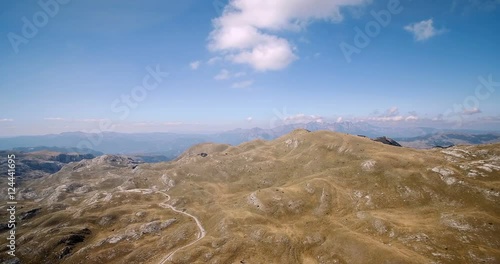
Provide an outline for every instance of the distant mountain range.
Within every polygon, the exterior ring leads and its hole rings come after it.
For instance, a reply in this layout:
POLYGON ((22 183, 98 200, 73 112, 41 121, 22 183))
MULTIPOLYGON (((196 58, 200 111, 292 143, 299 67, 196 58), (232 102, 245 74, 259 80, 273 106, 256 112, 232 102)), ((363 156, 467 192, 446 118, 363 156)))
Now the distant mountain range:
POLYGON ((90 153, 97 156, 103 153, 112 154, 126 154, 146 162, 154 162, 172 160, 178 156, 191 146, 206 142, 236 145, 256 139, 272 140, 289 133, 300 128, 312 131, 325 130, 356 135, 361 135, 372 138, 383 136, 393 138, 404 146, 410 147, 423 148, 461 144, 476 144, 496 142, 500 141, 500 133, 487 133, 479 131, 453 130, 443 130, 425 127, 405 128, 381 127, 362 122, 344 122, 324 123, 312 122, 303 124, 289 124, 269 129, 258 128, 246 129, 238 129, 212 134, 187 134, 165 133, 139 133, 133 134, 109 132, 104 132, 100 134, 91 134, 80 132, 70 132, 58 134, 35 136, 22 136, 7 138, 0 138, 0 149, 15 149, 21 151, 29 152, 35 149, 40 149, 58 151, 90 153), (99 142, 90 149, 76 149, 80 142, 99 142))

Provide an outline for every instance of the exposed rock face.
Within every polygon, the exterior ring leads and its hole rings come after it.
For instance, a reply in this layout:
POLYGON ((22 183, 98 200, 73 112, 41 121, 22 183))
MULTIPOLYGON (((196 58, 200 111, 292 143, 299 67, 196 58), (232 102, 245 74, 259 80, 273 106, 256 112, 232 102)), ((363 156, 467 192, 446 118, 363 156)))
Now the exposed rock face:
POLYGON ((87 229, 89 228, 85 228, 81 230, 80 230, 62 238, 58 243, 58 245, 63 245, 63 248, 59 251, 58 258, 61 259, 65 257, 70 254, 74 247, 78 244, 84 242, 84 241, 86 237, 87 236, 91 234, 91 230, 87 229))
POLYGON ((80 161, 84 159, 92 159, 96 157, 92 154, 66 154, 62 153, 52 158, 52 160, 57 161, 63 163, 76 162, 80 161))
POLYGON ((83 160, 77 163, 72 169, 76 171, 80 171, 86 169, 92 168, 97 166, 104 167, 125 167, 135 169, 141 162, 134 159, 130 157, 118 155, 103 155, 91 160, 83 160))
POLYGON ((26 212, 20 213, 19 219, 22 220, 30 219, 31 218, 35 216, 40 212, 41 208, 36 208, 31 210, 30 210, 26 212))
POLYGON ((402 147, 399 143, 392 139, 384 136, 382 137, 380 137, 373 139, 374 141, 381 142, 381 143, 393 146, 402 147))
POLYGON ((29 152, 9 151, 0 151, 0 167, 6 167, 7 157, 8 154, 14 154, 16 163, 16 179, 20 184, 24 181, 43 177, 57 172, 66 164, 72 162, 77 162, 86 159, 92 159, 96 157, 92 154, 69 154, 46 151, 29 152))
POLYGON ((47 173, 51 174, 56 172, 60 170, 62 168, 63 164, 59 162, 44 161, 39 159, 34 160, 30 159, 24 159, 20 161, 20 163, 26 165, 27 167, 24 171, 34 170, 38 170, 47 173))
POLYGON ((446 146, 436 145, 432 147, 434 148, 445 149, 450 148, 456 146, 452 144, 446 146))

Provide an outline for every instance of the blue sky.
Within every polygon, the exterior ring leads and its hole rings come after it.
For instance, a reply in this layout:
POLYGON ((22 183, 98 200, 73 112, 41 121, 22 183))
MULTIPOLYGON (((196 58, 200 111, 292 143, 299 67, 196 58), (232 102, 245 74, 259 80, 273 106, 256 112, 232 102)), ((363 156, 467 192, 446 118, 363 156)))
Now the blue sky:
POLYGON ((0 5, 0 92, 0 136, 107 130, 122 132, 150 132, 154 131, 201 132, 260 126, 268 129, 278 119, 287 122, 304 122, 365 121, 384 126, 430 126, 500 130, 500 0, 395 1, 335 0, 289 1, 281 0, 193 1, 84 1, 42 0, 38 1, 3 1, 0 5), (380 23, 371 13, 391 15, 380 23), (145 78, 156 88, 148 90, 142 85, 145 78), (360 32, 369 43, 357 42, 360 32), (345 50, 347 46, 357 51, 346 56, 345 50))

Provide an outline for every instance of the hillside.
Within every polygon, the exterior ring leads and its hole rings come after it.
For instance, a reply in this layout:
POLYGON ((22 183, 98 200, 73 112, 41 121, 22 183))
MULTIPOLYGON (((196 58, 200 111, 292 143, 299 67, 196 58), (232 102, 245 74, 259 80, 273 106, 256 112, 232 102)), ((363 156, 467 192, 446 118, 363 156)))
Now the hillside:
POLYGON ((456 145, 470 145, 481 144, 498 143, 500 140, 500 135, 496 133, 469 134, 463 133, 454 133, 451 132, 447 133, 440 133, 428 134, 428 135, 409 138, 401 138, 397 140, 406 147, 421 148, 446 147, 456 145))
MULTIPOLYGON (((94 159, 68 164, 55 174, 31 181, 17 196, 23 207, 18 211, 19 222, 17 254, 23 263, 498 263, 500 259, 500 144, 472 146, 458 146, 446 149, 420 150, 389 146, 366 138, 325 131, 310 132, 303 130, 296 130, 272 141, 257 140, 236 146, 212 144, 203 144, 192 147, 175 160, 169 163, 137 164, 125 157, 105 155, 94 159)), ((7 219, 6 210, 2 207, 0 218, 7 219)), ((2 257, 7 256, 2 248, 2 257)))
POLYGON ((0 150, 0 168, 7 168, 8 155, 14 154, 16 157, 16 174, 18 183, 25 181, 43 177, 54 173, 60 170, 67 163, 80 161, 84 159, 92 159, 96 157, 94 154, 88 153, 62 152, 54 151, 41 148, 37 148, 31 152, 19 151, 21 150, 6 151, 0 150))

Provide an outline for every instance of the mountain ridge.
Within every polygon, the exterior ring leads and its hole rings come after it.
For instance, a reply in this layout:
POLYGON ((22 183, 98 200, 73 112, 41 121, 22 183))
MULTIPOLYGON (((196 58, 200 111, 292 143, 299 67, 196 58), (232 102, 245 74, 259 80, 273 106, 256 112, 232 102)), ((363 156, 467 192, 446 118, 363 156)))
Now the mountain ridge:
MULTIPOLYGON (((235 145, 256 139, 272 140, 300 128, 312 131, 327 130, 356 135, 362 135, 372 138, 386 136, 394 139, 403 145, 409 147, 430 148, 434 146, 429 139, 421 139, 431 133, 436 134, 439 130, 428 128, 411 128, 399 129, 378 127, 362 122, 345 122, 325 123, 311 122, 303 124, 291 124, 279 126, 272 129, 255 128, 249 129, 238 129, 212 134, 186 134, 164 133, 142 133, 130 134, 111 132, 104 132, 100 134, 87 134, 80 132, 69 132, 55 135, 7 138, 0 138, 0 149, 23 148, 29 148, 43 145, 47 146, 64 147, 71 149, 84 142, 88 143, 95 151, 111 154, 148 155, 157 157, 144 159, 153 161, 172 160, 193 145, 204 142, 211 142, 235 145), (407 137, 403 138, 397 136, 402 134, 407 137), (407 138, 412 135, 419 137, 407 138), (95 146, 90 142, 96 142, 95 146)), ((487 143, 500 141, 500 135, 493 133, 483 135, 497 138, 490 141, 453 141, 457 144, 472 143, 487 143)), ((441 133, 448 133, 445 129, 441 133)))
POLYGON ((327 131, 297 130, 271 141, 257 140, 236 146, 207 143, 195 145, 184 152, 175 161, 151 164, 132 164, 124 157, 108 155, 67 165, 58 173, 34 181, 19 193, 26 211, 41 208, 35 216, 23 222, 20 231, 20 255, 36 252, 31 259, 23 259, 23 263, 116 263, 131 262, 154 263, 164 260, 168 263, 361 263, 371 262, 439 263, 476 262, 494 263, 500 259, 500 215, 499 198, 500 144, 454 147, 444 150, 437 149, 421 150, 384 145, 366 138, 327 131), (91 231, 83 240, 75 245, 61 244, 65 239, 86 229, 91 231), (206 231, 206 236, 199 240, 200 232, 192 218, 167 208, 165 204, 196 217, 206 231), (169 195, 167 201, 161 191, 169 195))

